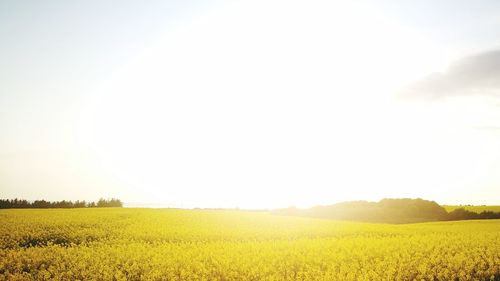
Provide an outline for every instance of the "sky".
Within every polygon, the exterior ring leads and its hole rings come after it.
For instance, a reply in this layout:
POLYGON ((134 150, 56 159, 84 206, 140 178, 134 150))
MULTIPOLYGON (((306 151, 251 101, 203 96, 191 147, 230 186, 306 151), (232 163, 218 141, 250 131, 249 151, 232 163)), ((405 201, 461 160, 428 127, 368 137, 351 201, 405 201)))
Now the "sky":
POLYGON ((8 1, 0 1, 0 197, 57 200, 94 200, 113 197, 135 206, 272 208, 292 206, 304 207, 350 200, 375 200, 406 197, 434 200, 442 204, 500 204, 500 1, 368 1, 151 1, 8 1))

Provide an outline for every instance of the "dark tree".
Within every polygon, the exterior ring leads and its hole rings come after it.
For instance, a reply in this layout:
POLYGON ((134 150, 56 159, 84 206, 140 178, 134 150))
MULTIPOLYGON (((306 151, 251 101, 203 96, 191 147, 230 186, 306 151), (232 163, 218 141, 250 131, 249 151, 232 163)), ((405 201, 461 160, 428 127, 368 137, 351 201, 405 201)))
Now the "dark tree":
POLYGON ((32 202, 15 198, 17 199, 0 199, 0 209, 17 208, 76 208, 109 207, 121 207, 123 206, 122 202, 118 199, 112 199, 106 200, 101 198, 97 203, 93 202, 80 201, 78 200, 74 202, 65 200, 59 201, 50 202, 45 200, 36 200, 32 202))

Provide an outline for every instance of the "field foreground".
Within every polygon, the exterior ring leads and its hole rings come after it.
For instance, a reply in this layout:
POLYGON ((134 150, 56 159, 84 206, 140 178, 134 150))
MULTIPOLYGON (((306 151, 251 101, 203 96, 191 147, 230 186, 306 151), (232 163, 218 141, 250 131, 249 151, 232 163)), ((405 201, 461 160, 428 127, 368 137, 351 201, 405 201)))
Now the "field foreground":
POLYGON ((395 225, 341 222, 315 219, 275 216, 262 212, 154 209, 36 209, 0 210, 0 280, 416 280, 500 280, 500 220, 493 220, 428 223, 395 225))

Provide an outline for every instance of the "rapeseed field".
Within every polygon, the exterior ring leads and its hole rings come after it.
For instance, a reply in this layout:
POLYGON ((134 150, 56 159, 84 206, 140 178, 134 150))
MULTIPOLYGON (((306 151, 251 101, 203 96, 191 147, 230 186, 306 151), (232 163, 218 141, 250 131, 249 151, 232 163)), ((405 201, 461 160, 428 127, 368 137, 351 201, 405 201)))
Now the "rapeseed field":
POLYGON ((14 209, 0 211, 0 280, 500 280, 500 220, 425 223, 392 225, 346 222, 278 216, 263 212, 215 210, 142 209, 109 208, 111 209, 14 209))

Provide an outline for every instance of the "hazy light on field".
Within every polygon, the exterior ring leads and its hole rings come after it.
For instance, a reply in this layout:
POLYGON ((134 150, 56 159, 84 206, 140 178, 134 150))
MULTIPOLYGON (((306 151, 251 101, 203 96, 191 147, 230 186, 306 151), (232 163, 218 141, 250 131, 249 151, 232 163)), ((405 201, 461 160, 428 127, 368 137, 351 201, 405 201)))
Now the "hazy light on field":
MULTIPOLYGON (((409 85, 434 72, 446 72, 449 63, 462 55, 423 32, 387 16, 371 6, 333 1, 298 2, 294 1, 242 1, 211 8, 188 20, 176 20, 154 43, 114 72, 110 78, 87 89, 77 104, 78 120, 68 130, 77 134, 67 151, 72 157, 39 157, 40 162, 18 158, 7 166, 12 186, 27 170, 26 161, 45 177, 58 176, 60 183, 49 178, 54 194, 60 187, 76 181, 90 188, 76 193, 84 197, 112 195, 129 202, 167 203, 174 206, 249 207, 305 206, 357 199, 376 200, 383 197, 421 197, 446 202, 478 201, 495 194, 494 184, 500 181, 493 175, 499 165, 498 132, 480 129, 500 125, 496 96, 453 96, 435 100, 421 100, 406 93, 409 85), (471 198, 470 188, 475 189, 478 198, 471 198)), ((19 185, 37 185, 41 182, 36 178, 19 185)), ((35 198, 42 193, 30 193, 35 198)))

